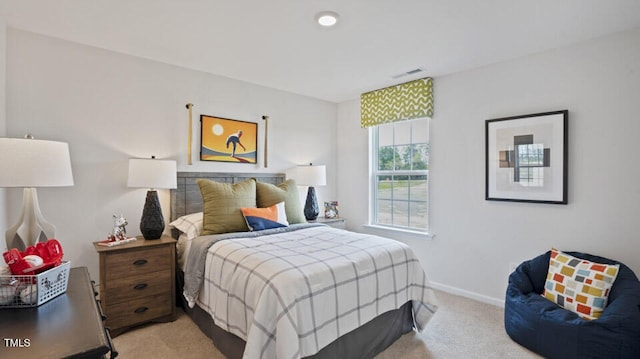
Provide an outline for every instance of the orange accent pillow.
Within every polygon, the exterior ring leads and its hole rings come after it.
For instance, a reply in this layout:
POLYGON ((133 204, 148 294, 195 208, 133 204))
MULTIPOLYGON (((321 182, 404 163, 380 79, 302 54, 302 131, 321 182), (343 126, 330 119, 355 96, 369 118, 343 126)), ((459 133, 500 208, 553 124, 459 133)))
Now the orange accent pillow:
POLYGON ((284 201, 265 208, 240 208, 245 219, 247 225, 251 231, 256 231, 274 228, 285 227, 289 225, 286 214, 284 201))

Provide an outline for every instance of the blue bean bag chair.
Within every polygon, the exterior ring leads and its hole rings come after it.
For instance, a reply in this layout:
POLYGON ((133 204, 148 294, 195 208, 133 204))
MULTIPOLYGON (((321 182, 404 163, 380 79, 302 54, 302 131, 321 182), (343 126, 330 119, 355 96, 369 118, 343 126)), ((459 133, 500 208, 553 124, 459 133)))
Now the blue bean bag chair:
POLYGON ((504 318, 506 331, 513 340, 526 348, 547 358, 640 358, 640 283, 632 270, 622 263, 605 258, 577 252, 565 252, 575 257, 604 264, 620 264, 620 270, 610 292, 608 304, 600 318, 591 321, 583 319, 576 314, 563 308, 541 296, 546 279, 551 251, 520 264, 510 276, 506 293, 504 318))

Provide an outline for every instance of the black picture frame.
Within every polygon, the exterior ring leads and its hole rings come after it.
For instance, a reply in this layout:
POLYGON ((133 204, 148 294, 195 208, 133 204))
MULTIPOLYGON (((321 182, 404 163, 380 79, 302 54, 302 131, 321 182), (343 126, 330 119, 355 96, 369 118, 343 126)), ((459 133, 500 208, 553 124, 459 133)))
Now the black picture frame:
POLYGON ((485 199, 491 201, 502 201, 559 204, 567 204, 568 164, 568 110, 555 111, 485 120, 485 199))

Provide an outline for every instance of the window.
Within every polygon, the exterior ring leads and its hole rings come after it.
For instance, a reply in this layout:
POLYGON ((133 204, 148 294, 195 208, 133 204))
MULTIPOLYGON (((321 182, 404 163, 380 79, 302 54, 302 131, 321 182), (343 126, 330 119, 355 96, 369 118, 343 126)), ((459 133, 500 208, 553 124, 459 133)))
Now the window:
POLYGON ((428 198, 429 146, 429 119, 416 119, 385 124, 372 127, 373 180, 372 193, 373 204, 372 223, 377 225, 422 231, 426 231, 428 227, 428 198))

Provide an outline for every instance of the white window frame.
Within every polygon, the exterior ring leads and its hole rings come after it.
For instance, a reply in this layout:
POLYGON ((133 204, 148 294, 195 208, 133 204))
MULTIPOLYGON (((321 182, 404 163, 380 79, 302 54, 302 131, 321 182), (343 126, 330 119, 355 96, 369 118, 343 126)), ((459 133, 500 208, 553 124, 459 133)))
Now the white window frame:
MULTIPOLYGON (((427 228, 409 227, 397 225, 378 223, 378 186, 377 179, 379 175, 389 174, 398 175, 423 175, 427 176, 427 194, 430 190, 429 166, 426 170, 404 170, 378 171, 378 153, 379 145, 378 126, 372 126, 370 130, 370 189, 369 194, 370 198, 369 215, 369 223, 368 227, 372 227, 376 229, 381 229, 425 235, 429 238, 433 237, 429 232, 429 210, 428 208, 427 228)), ((414 121, 429 120, 428 118, 420 118, 406 121, 414 121)), ((429 195, 427 195, 427 206, 430 207, 429 195)), ((428 122, 426 126, 431 126, 428 122)))

